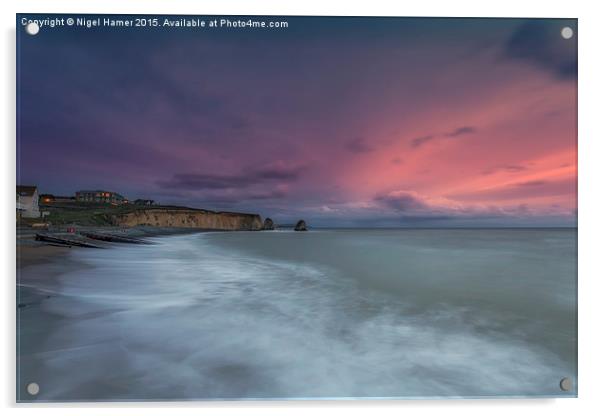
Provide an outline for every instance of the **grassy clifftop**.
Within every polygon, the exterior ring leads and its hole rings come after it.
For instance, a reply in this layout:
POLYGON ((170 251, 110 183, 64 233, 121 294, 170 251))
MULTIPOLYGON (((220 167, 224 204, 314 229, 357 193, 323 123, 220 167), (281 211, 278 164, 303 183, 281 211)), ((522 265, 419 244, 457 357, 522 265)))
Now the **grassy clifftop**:
POLYGON ((145 212, 169 211, 172 216, 184 211, 188 214, 200 214, 205 213, 210 214, 214 217, 221 214, 226 214, 225 216, 239 215, 248 216, 254 214, 230 213, 224 213, 198 209, 176 206, 157 205, 147 206, 130 204, 116 205, 85 203, 72 202, 64 204, 55 204, 41 205, 39 210, 50 212, 44 220, 54 225, 106 226, 112 226, 117 225, 116 220, 121 223, 119 219, 139 217, 145 215, 145 212))
POLYGON ((80 204, 75 203, 67 205, 41 205, 39 210, 49 212, 49 214, 44 220, 54 225, 63 225, 72 224, 90 226, 95 226, 110 225, 110 219, 112 214, 119 212, 124 209, 119 206, 88 204, 80 204))

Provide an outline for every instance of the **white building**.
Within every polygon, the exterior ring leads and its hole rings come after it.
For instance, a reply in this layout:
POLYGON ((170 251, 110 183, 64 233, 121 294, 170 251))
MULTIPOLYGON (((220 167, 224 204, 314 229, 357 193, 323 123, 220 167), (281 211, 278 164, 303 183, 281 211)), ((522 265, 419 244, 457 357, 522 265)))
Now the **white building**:
POLYGON ((17 215, 26 218, 39 218, 40 214, 38 202, 39 197, 37 187, 33 186, 16 186, 16 203, 17 215))

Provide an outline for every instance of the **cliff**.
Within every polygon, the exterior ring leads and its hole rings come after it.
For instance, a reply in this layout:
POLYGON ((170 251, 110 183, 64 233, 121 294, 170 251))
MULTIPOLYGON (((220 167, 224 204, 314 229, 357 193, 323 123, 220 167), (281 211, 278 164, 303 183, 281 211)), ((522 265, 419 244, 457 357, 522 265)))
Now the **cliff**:
POLYGON ((256 214, 237 213, 227 212, 218 212, 196 209, 147 208, 149 209, 138 209, 134 211, 113 215, 111 219, 114 225, 130 227, 139 226, 173 227, 188 228, 196 228, 210 230, 262 230, 263 224, 260 216, 256 214))

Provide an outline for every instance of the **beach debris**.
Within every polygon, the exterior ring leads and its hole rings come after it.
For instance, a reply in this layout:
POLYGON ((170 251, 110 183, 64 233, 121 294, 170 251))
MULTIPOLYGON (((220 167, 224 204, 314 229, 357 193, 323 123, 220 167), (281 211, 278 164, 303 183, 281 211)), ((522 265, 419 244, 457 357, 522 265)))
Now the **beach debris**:
POLYGON ((264 221, 262 230, 273 230, 275 229, 275 225, 272 219, 268 217, 264 221))
POLYGON ((307 231, 308 229, 305 221, 303 220, 299 220, 296 224, 294 230, 297 231, 307 231))
POLYGON ((104 233, 80 232, 80 234, 86 237, 91 239, 109 242, 123 243, 134 244, 153 244, 149 242, 141 239, 130 237, 104 233))
POLYGON ((35 240, 53 244, 57 244, 65 246, 70 246, 90 248, 103 248, 100 246, 88 243, 81 241, 63 238, 42 234, 36 234, 35 240))

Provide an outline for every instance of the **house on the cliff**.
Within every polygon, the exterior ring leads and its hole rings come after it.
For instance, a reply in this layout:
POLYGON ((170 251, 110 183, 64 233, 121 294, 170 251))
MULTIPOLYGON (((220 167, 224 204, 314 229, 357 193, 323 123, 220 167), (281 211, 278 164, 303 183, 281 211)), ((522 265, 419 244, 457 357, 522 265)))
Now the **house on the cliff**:
POLYGON ((66 203, 70 203, 75 202, 76 198, 73 196, 61 196, 50 194, 41 194, 39 198, 39 203, 42 205, 49 204, 66 203))
POLYGON ((16 186, 16 204, 17 218, 40 218, 38 190, 36 186, 16 186))
POLYGON ((77 202, 94 203, 107 203, 117 205, 123 204, 128 202, 123 196, 115 192, 102 190, 84 190, 80 191, 77 191, 75 198, 77 202))
POLYGON ((137 205, 152 206, 156 204, 154 200, 150 199, 136 199, 134 202, 135 205, 137 205))

